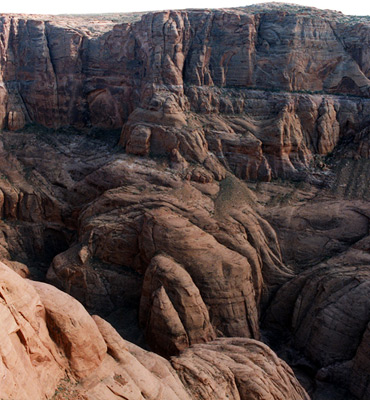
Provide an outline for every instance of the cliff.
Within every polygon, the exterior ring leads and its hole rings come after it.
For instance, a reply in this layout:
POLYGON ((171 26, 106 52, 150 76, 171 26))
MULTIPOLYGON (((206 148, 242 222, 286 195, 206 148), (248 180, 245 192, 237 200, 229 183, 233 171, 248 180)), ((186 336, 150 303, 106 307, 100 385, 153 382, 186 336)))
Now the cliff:
POLYGON ((0 387, 0 397, 7 399, 185 399, 260 399, 369 400, 369 364, 370 172, 369 19, 297 6, 267 4, 259 6, 219 10, 193 10, 97 16, 46 16, 4 15, 0 17, 0 188, 0 318, 3 322, 0 369, 8 384, 0 387))
MULTIPOLYGON (((344 138, 351 138, 368 125, 370 75, 368 47, 370 30, 369 20, 346 17, 339 13, 289 6, 271 5, 219 10, 164 11, 135 16, 95 17, 61 17, 6 15, 1 17, 0 72, 1 93, 0 126, 13 130, 32 122, 55 128, 61 127, 123 129, 121 143, 128 153, 143 155, 166 155, 184 170, 187 161, 201 163, 218 180, 224 175, 220 170, 225 167, 243 179, 267 180, 272 178, 296 176, 307 170, 314 154, 327 155, 344 138)), ((368 157, 368 148, 361 152, 368 157)))

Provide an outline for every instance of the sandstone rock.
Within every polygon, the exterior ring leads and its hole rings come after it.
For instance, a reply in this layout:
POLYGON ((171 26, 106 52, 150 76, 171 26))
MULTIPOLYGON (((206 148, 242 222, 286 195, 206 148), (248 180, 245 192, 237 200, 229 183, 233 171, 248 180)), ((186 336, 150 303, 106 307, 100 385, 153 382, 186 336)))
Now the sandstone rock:
POLYGON ((182 266, 165 256, 154 256, 145 274, 140 305, 140 322, 148 330, 148 342, 153 344, 152 348, 157 352, 165 354, 175 354, 176 350, 170 349, 170 344, 174 343, 177 351, 182 350, 192 344, 202 342, 208 342, 216 337, 210 321, 208 310, 196 286, 190 276, 182 266), (177 338, 175 339, 165 336, 169 333, 177 338))
POLYGON ((221 245, 211 236, 192 224, 188 220, 173 213, 167 209, 152 210, 145 218, 141 239, 145 245, 143 249, 143 255, 149 259, 157 252, 163 252, 171 256, 185 267, 198 287, 203 298, 210 310, 211 320, 217 331, 229 336, 236 336, 259 337, 258 328, 258 318, 255 306, 255 292, 252 284, 251 269, 247 259, 221 245))
MULTIPOLYGON (((123 342, 109 325, 96 317, 94 322, 79 304, 57 290, 35 282, 39 296, 30 285, 19 284, 24 298, 19 314, 5 311, 4 358, 10 384, 4 397, 27 398, 51 397, 58 381, 69 399, 126 398, 180 399, 198 398, 307 398, 287 367, 261 344, 243 339, 225 339, 213 342, 216 336, 260 337, 259 319, 262 315, 267 327, 291 327, 295 346, 305 352, 305 366, 322 382, 340 383, 361 399, 368 397, 368 336, 367 271, 369 263, 369 217, 366 184, 353 179, 354 198, 361 192, 362 201, 324 201, 278 207, 256 214, 255 196, 233 174, 244 180, 270 181, 275 178, 303 180, 325 186, 336 182, 324 156, 353 158, 364 177, 369 156, 368 123, 370 100, 369 23, 335 13, 291 6, 267 5, 223 10, 162 11, 135 16, 75 17, 4 15, 0 19, 0 127, 14 131, 0 135, 0 259, 25 276, 25 263, 44 278, 49 262, 56 255, 46 277, 102 316, 115 310, 124 325, 125 312, 138 313, 151 347, 167 357, 185 351, 173 361, 185 384, 180 383, 168 361, 123 342), (50 127, 94 128, 89 132, 42 130, 34 125, 19 133, 27 122, 50 127), (122 130, 119 144, 125 148, 125 154, 114 148, 118 138, 97 129, 122 130), (21 366, 12 354, 20 354, 26 366, 21 366), (39 326, 42 339, 32 339, 39 326)), ((338 188, 324 195, 335 196, 342 187, 338 176, 338 188)))
POLYGON ((365 129, 355 135, 354 142, 357 146, 354 156, 356 158, 360 157, 366 159, 370 159, 370 132, 368 128, 365 128, 365 129))
POLYGON ((113 399, 125 397, 129 399, 164 399, 162 400, 178 399, 189 400, 190 398, 184 386, 183 386, 171 367, 169 362, 153 353, 147 352, 123 340, 111 326, 105 321, 98 317, 94 316, 94 319, 106 342, 108 347, 108 353, 112 356, 106 360, 98 374, 104 378, 98 383, 95 376, 88 377, 88 383, 87 388, 91 385, 86 394, 88 399, 93 399, 100 396, 107 396, 113 399), (114 395, 112 398, 112 391, 114 395))
POLYGON ((79 302, 55 288, 49 285, 39 282, 29 281, 38 293, 46 311, 46 321, 50 336, 62 351, 67 355, 71 368, 80 379, 90 374, 99 366, 102 361, 107 349, 98 329, 87 312, 79 302))
POLYGON ((11 131, 19 130, 25 127, 25 118, 22 112, 18 111, 12 111, 8 113, 7 128, 11 131))
POLYGON ((28 268, 25 264, 15 261, 7 260, 3 259, 2 262, 9 267, 14 271, 24 278, 28 278, 30 274, 30 272, 28 268))
POLYGON ((112 328, 103 320, 94 316, 95 320, 107 343, 110 354, 120 363, 121 369, 116 369, 123 379, 129 385, 132 381, 141 391, 142 395, 150 399, 184 399, 195 398, 213 400, 228 398, 237 399, 257 398, 262 395, 266 397, 277 398, 281 397, 294 399, 310 399, 296 379, 288 366, 281 360, 266 346, 254 340, 242 339, 222 339, 206 344, 192 346, 178 357, 174 357, 168 362, 156 354, 147 352, 128 342, 123 341, 112 328))
POLYGON ((129 399, 160 398, 164 400, 177 399, 189 400, 186 390, 167 361, 149 353, 145 356, 147 368, 128 352, 124 341, 109 324, 96 317, 94 321, 79 303, 68 295, 46 284, 24 280, 4 265, 0 264, 2 308, 0 313, 3 327, 1 340, 2 362, 1 367, 3 383, 0 388, 1 398, 33 399, 50 398, 60 399, 66 396, 70 399, 94 399, 98 398, 119 399, 123 396, 129 399), (78 382, 72 377, 78 377, 78 382))
POLYGON ((262 151, 262 142, 249 132, 244 135, 240 135, 225 133, 210 132, 206 139, 209 141, 211 150, 216 154, 219 159, 223 159, 226 158, 228 167, 240 178, 248 180, 254 180, 269 181, 271 178, 271 169, 262 151))
POLYGON ((1 296, 1 358, 2 384, 0 388, 0 397, 5 398, 16 398, 22 400, 33 398, 44 398, 52 396, 59 380, 63 378, 66 365, 65 360, 61 357, 55 344, 50 337, 45 320, 45 309, 36 292, 24 279, 0 262, 1 296))
POLYGON ((149 142, 151 135, 151 129, 146 126, 141 126, 137 125, 133 130, 127 142, 126 147, 127 152, 131 154, 142 155, 147 155, 150 150, 150 146, 149 142))
POLYGON ((365 383, 368 375, 367 364, 367 340, 366 331, 370 316, 369 311, 369 265, 346 266, 333 265, 315 267, 302 273, 282 287, 278 292, 267 313, 265 324, 270 327, 279 324, 292 332, 294 345, 319 367, 318 376, 320 380, 336 382, 340 385, 348 388, 361 399, 366 399, 368 389, 365 383), (356 368, 352 367, 355 362, 356 368))
POLYGON ((358 241, 368 235, 369 224, 368 215, 368 203, 364 201, 332 201, 314 202, 301 205, 281 207, 274 209, 266 210, 265 216, 276 230, 279 237, 284 261, 288 264, 294 263, 298 269, 317 264, 321 261, 343 252, 358 241))
POLYGON ((188 349, 178 357, 171 360, 172 364, 182 380, 188 385, 193 398, 216 399, 254 399, 267 398, 276 399, 280 398, 293 399, 310 399, 302 388, 287 364, 280 360, 267 346, 260 342, 250 339, 234 338, 232 339, 217 339, 216 341, 201 345, 196 345, 188 349))
POLYGON ((370 345, 370 325, 368 324, 354 358, 353 362, 352 369, 349 380, 349 384, 351 392, 361 399, 367 399, 370 395, 369 378, 369 365, 370 357, 369 353, 370 345))
POLYGON ((200 377, 203 381, 207 373, 209 387, 218 388, 221 383, 215 369, 219 369, 218 374, 228 370, 235 375, 235 381, 222 389, 226 397, 233 398, 244 398, 262 393, 267 396, 277 396, 283 394, 292 399, 306 399, 307 397, 290 370, 267 346, 255 341, 239 339, 224 340, 188 349, 184 355, 172 360, 172 364, 154 353, 150 353, 123 340, 109 323, 97 316, 91 317, 78 302, 66 294, 47 284, 25 280, 0 263, 1 294, 2 300, 0 312, 3 327, 1 341, 2 361, 0 365, 3 383, 0 388, 0 396, 4 398, 30 399, 49 398, 61 399, 67 397, 72 400, 105 398, 111 400, 121 399, 190 400, 194 395, 205 400, 218 399, 221 392, 208 393, 207 384, 201 391, 199 381, 194 381, 194 371, 199 368, 200 362, 206 364, 216 357, 216 364, 210 370, 210 363, 200 377), (255 365, 259 366, 259 374, 254 373, 255 365), (220 354, 220 350, 225 350, 226 354, 220 354))
MULTIPOLYGON (((222 165, 244 179, 268 180, 272 177, 291 177, 308 168, 312 153, 328 154, 342 137, 352 137, 366 126, 369 107, 368 101, 321 94, 273 93, 258 90, 306 91, 369 96, 368 54, 366 47, 370 30, 367 22, 357 25, 352 20, 334 12, 265 6, 229 10, 167 11, 144 14, 139 21, 120 14, 118 23, 103 17, 99 21, 91 17, 53 17, 10 15, 1 17, 1 95, 2 108, 0 126, 8 125, 11 130, 21 128, 25 121, 39 123, 49 127, 72 126, 81 128, 92 125, 109 129, 123 128, 121 143, 130 154, 170 155, 175 149, 189 162, 200 162, 219 180, 225 176, 222 165), (218 116, 227 130, 212 126, 212 120, 217 121, 218 116), (220 158, 210 161, 209 148, 214 149, 220 158), (210 121, 199 120, 194 112, 206 116, 210 121), (357 110, 348 114, 348 107, 357 110)), ((366 150, 361 147, 358 154, 366 154, 366 150)))
MULTIPOLYGON (((189 344, 207 341, 216 335, 259 337, 258 319, 261 299, 264 308, 276 288, 291 277, 291 272, 281 262, 280 250, 271 227, 254 213, 251 208, 236 201, 240 194, 226 191, 231 203, 219 197, 220 210, 214 218, 215 205, 211 199, 186 182, 173 181, 170 188, 166 172, 156 173, 162 180, 161 184, 150 183, 156 172, 147 169, 135 186, 127 186, 109 190, 90 204, 81 215, 79 244, 56 257, 48 273, 49 280, 75 296, 90 308, 103 312, 112 311, 116 307, 139 303, 138 296, 141 292, 140 320, 152 346, 163 354, 168 354, 170 342, 174 346, 170 352, 176 352, 189 344), (163 338, 167 338, 165 347, 163 338)), ((122 179, 130 179, 130 167, 121 165, 122 179)))
POLYGON ((325 155, 333 151, 339 140, 340 127, 338 122, 336 119, 336 112, 334 108, 333 103, 327 101, 323 101, 318 111, 320 116, 317 121, 317 130, 319 135, 318 148, 318 153, 325 155))

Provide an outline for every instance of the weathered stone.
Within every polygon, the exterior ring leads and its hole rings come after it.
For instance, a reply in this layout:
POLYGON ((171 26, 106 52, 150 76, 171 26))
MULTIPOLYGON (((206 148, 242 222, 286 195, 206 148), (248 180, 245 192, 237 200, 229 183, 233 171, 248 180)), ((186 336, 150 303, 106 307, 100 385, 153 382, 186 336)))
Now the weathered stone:
POLYGON ((196 345, 188 349, 178 357, 171 360, 173 365, 183 382, 188 385, 193 398, 212 399, 222 400, 228 398, 237 400, 277 398, 308 400, 309 397, 299 384, 289 366, 281 360, 264 344, 255 340, 238 338, 228 339, 224 338, 202 345, 196 345))
POLYGON ((307 399, 305 392, 297 382, 288 366, 275 355, 268 347, 257 342, 240 339, 225 340, 187 350, 184 355, 172 360, 172 364, 154 353, 150 353, 123 340, 107 322, 96 316, 92 318, 79 303, 68 295, 49 285, 25 280, 0 262, 0 289, 1 293, 0 318, 2 324, 0 349, 1 353, 0 369, 2 374, 1 397, 22 400, 48 398, 78 400, 111 399, 190 400, 196 392, 199 398, 205 400, 219 400, 220 393, 216 391, 210 395, 206 387, 221 387, 218 375, 229 368, 238 383, 245 382, 247 375, 249 384, 244 383, 237 389, 235 383, 221 389, 227 398, 246 398, 263 392, 266 396, 276 396, 280 394, 292 399, 307 399), (194 373, 210 354, 216 363, 213 369, 219 369, 218 373, 212 372, 209 364, 200 377, 203 381, 206 375, 209 385, 205 385, 204 390, 199 389, 199 379, 194 380, 194 373), (259 366, 259 374, 254 373, 255 365, 259 366))

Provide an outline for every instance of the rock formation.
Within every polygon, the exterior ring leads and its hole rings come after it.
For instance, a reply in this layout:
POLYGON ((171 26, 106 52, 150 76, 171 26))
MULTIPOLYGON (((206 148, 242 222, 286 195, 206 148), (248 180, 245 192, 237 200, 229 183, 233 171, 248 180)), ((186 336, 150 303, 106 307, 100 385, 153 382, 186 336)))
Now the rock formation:
MULTIPOLYGON (((314 202, 293 206, 287 206, 269 210, 265 215, 272 224, 278 234, 284 260, 288 265, 294 265, 299 271, 340 254, 344 254, 349 248, 367 236, 369 232, 369 219, 370 215, 368 202, 359 200, 355 201, 345 200, 333 200, 323 201, 318 204, 314 202)), ((352 261, 348 263, 358 264, 357 257, 352 257, 352 261)))
POLYGON ((0 387, 0 398, 35 399, 88 399, 172 399, 189 400, 195 396, 200 399, 219 399, 221 394, 218 390, 220 383, 218 377, 222 376, 226 381, 232 378, 223 389, 223 395, 232 399, 257 398, 261 394, 275 398, 283 396, 299 400, 308 398, 289 367, 266 346, 256 341, 245 339, 226 339, 190 349, 183 355, 169 362, 159 356, 145 351, 123 340, 109 324, 97 316, 91 317, 79 302, 68 295, 45 283, 26 281, 0 262, 1 280, 1 307, 0 318, 2 322, 1 353, 1 373, 4 384, 0 387), (200 385, 198 377, 193 370, 199 368, 198 358, 202 359, 212 354, 212 362, 216 360, 216 365, 202 371, 203 379, 209 380, 207 385, 200 385), (257 366, 260 372, 252 380, 249 371, 257 366), (229 376, 222 375, 228 363, 230 364, 229 376))
POLYGON ((301 274, 280 289, 267 314, 267 324, 280 324, 292 332, 294 346, 301 351, 317 367, 316 378, 320 381, 329 381, 347 387, 360 399, 367 399, 369 395, 368 342, 367 330, 370 318, 368 301, 369 297, 369 265, 344 266, 336 265, 323 265, 309 270, 301 274))
MULTIPOLYGON (((264 317, 264 326, 271 330, 272 343, 278 337, 284 337, 294 351, 288 357, 296 368, 308 368, 318 382, 330 382, 347 389, 359 399, 367 399, 369 395, 368 381, 369 371, 368 366, 367 333, 370 317, 368 300, 370 280, 369 271, 370 266, 369 239, 369 203, 362 201, 332 200, 308 203, 300 206, 286 206, 278 210, 271 209, 268 217, 278 229, 278 235, 281 240, 283 260, 291 265, 298 272, 297 276, 281 287, 271 303, 264 317)), ((279 346, 284 354, 286 345, 283 340, 279 346)))
MULTIPOLYGON (((156 172, 146 167, 144 176, 138 177, 144 172, 134 168, 131 173, 123 164, 120 168, 120 184, 128 180, 135 179, 136 185, 115 188, 106 191, 81 212, 79 222, 79 244, 56 256, 48 272, 47 279, 75 296, 93 309, 109 310, 128 301, 136 301, 140 293, 140 322, 147 329, 150 341, 163 354, 173 354, 168 343, 173 341, 174 348, 179 350, 193 343, 203 342, 215 337, 215 332, 223 335, 259 338, 258 318, 260 301, 265 304, 274 290, 291 276, 289 270, 281 262, 279 246, 274 233, 270 226, 256 215, 248 205, 236 210, 233 205, 228 205, 228 217, 218 218, 211 217, 217 210, 212 200, 189 183, 173 179, 165 172, 156 172), (204 316, 198 322, 194 321, 194 313, 204 316), (143 179, 157 179, 156 185, 143 179), (99 260, 97 272, 93 262, 99 260), (191 297, 188 304, 185 295, 191 297)), ((227 203, 220 198, 221 206, 227 203)), ((93 182, 98 180, 90 176, 93 182)))
MULTIPOLYGON (((144 14, 140 19, 128 16, 115 18, 60 17, 9 15, 1 16, 1 95, 0 126, 13 130, 22 128, 25 123, 34 122, 51 127, 72 126, 79 128, 94 126, 110 129, 124 126, 121 142, 128 153, 140 155, 165 155, 184 168, 188 162, 201 163, 217 179, 224 177, 223 166, 243 179, 269 180, 273 177, 291 177, 308 168, 314 153, 325 155, 331 153, 341 138, 352 137, 368 124, 369 104, 369 72, 366 45, 370 30, 368 20, 359 23, 340 14, 302 8, 272 6, 261 9, 255 6, 228 10, 168 11, 144 14), (351 98, 342 95, 360 96, 351 98)), ((358 153, 367 155, 366 148, 360 147, 358 153)))
POLYGON ((8 385, 0 385, 0 399, 99 399, 261 399, 368 400, 370 395, 369 234, 370 163, 369 156, 370 75, 368 19, 290 5, 267 4, 236 9, 167 11, 142 14, 91 16, 48 16, 0 15, 0 182, 0 262, 2 336, 0 372, 8 385))

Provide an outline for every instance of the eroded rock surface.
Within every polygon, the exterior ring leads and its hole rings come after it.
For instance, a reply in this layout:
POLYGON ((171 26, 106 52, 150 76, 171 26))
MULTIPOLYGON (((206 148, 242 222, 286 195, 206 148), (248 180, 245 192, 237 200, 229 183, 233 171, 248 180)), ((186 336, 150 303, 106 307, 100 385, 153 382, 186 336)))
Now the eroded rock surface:
POLYGON ((227 398, 236 399, 252 399, 269 398, 310 399, 298 382, 285 362, 280 361, 273 352, 263 343, 249 339, 235 338, 233 339, 220 339, 205 345, 196 345, 184 352, 180 357, 172 359, 172 363, 183 382, 191 382, 190 390, 194 398, 213 398, 219 400, 227 398), (208 384, 204 384, 204 380, 208 381, 208 384))
MULTIPOLYGON (((190 372, 192 368, 198 368, 197 359, 208 352, 213 353, 222 374, 224 367, 221 359, 228 356, 236 381, 222 391, 226 397, 236 399, 246 398, 256 392, 255 385, 262 387, 256 391, 277 400, 282 393, 292 399, 309 399, 289 368, 268 347, 251 340, 226 340, 209 344, 202 348, 189 349, 186 354, 170 362, 153 353, 147 352, 136 346, 124 341, 110 325, 99 317, 91 317, 75 299, 53 287, 43 283, 26 281, 0 262, 1 280, 1 303, 0 316, 2 320, 1 359, 0 367, 6 383, 0 386, 1 398, 34 399, 61 399, 67 397, 71 399, 118 399, 189 400, 196 394, 199 399, 220 399, 218 392, 211 393, 198 392, 199 379, 190 372), (254 363, 260 367, 260 371, 253 384, 249 373, 254 363), (235 382, 244 381, 247 376, 249 383, 237 387, 235 382), (217 349, 220 345, 225 351, 221 356, 217 349), (234 358, 239 353, 243 353, 243 360, 234 358), (243 364, 248 360, 250 365, 243 364)), ((220 383, 216 375, 209 373, 209 387, 217 388, 220 383)))
MULTIPOLYGON (((367 48, 370 26, 366 18, 358 24, 356 19, 338 13, 292 6, 266 5, 222 10, 162 11, 133 16, 82 17, 5 15, 1 17, 1 93, 0 126, 13 130, 21 129, 27 123, 34 122, 50 127, 73 126, 79 128, 94 126, 109 129, 123 128, 121 142, 128 153, 139 155, 166 155, 179 169, 187 169, 189 163, 200 163, 216 180, 225 177, 224 167, 243 179, 268 181, 272 178, 298 176, 307 170, 314 154, 330 154, 342 138, 358 140, 357 132, 367 128, 369 111, 369 55, 367 48)), ((368 146, 360 144, 355 155, 368 158, 368 146)))
MULTIPOLYGON (((46 276, 49 280, 75 296, 93 309, 108 311, 127 302, 137 302, 140 296, 140 323, 146 330, 150 342, 163 354, 173 354, 193 343, 208 341, 218 335, 260 338, 258 324, 260 303, 265 304, 277 287, 291 276, 291 272, 281 262, 280 250, 273 231, 266 221, 257 216, 247 204, 238 208, 219 197, 215 204, 211 197, 199 191, 195 186, 177 179, 167 172, 150 171, 148 164, 144 174, 150 182, 144 181, 140 171, 121 163, 120 172, 120 183, 135 176, 141 180, 135 185, 110 189, 86 207, 81 214, 79 224, 79 244, 56 256, 46 276), (211 216, 217 212, 227 219, 211 216), (156 184, 150 183, 156 176, 156 184)), ((230 191, 231 201, 238 196, 230 191)))
MULTIPOLYGON (((349 249, 362 239, 368 238, 369 230, 369 220, 370 216, 369 203, 365 201, 333 200, 324 201, 274 208, 267 210, 265 215, 278 233, 285 263, 295 265, 298 270, 302 270, 308 266, 312 266, 333 257, 337 257, 349 249)), ((346 261, 350 264, 359 264, 354 255, 346 261)))
POLYGON ((17 157, 3 159, 5 204, 12 206, 3 210, 4 219, 1 226, 4 261, 9 264, 15 261, 31 264, 32 275, 45 279, 46 268, 34 264, 37 259, 52 262, 47 275, 47 279, 74 296, 91 310, 107 315, 121 307, 135 315, 139 312, 141 323, 152 345, 162 349, 162 354, 170 355, 191 344, 208 341, 219 335, 259 338, 258 322, 260 313, 279 286, 292 276, 291 271, 282 263, 279 245, 275 233, 269 224, 255 212, 248 203, 253 203, 251 192, 242 182, 230 176, 220 184, 214 181, 206 183, 183 180, 181 175, 153 160, 135 158, 119 152, 108 142, 87 136, 56 133, 35 134, 30 132, 21 134, 14 133, 3 136, 4 154, 13 148, 17 157), (162 274, 154 266, 158 256, 173 262, 180 274, 174 277, 175 292, 169 292, 170 282, 163 290, 158 286, 156 274, 162 274), (198 293, 198 299, 184 306, 180 300, 190 284, 193 288, 191 298, 198 293), (162 335, 182 339, 171 351, 163 345, 162 335), (172 327, 166 321, 169 313, 180 320, 173 336, 172 327), (23 202, 24 191, 32 189, 32 202, 23 202), (194 317, 199 311, 205 318, 198 322, 194 317), (161 311, 158 304, 168 304, 167 312, 161 311), (38 156, 41 148, 46 155, 42 159, 38 156), (158 330, 159 321, 168 328, 158 330), (189 305, 194 303, 200 308, 195 310, 189 305), (159 289, 156 301, 151 297, 159 289), (56 162, 60 169, 50 168, 56 162), (53 261, 48 254, 57 254, 53 261), (94 155, 99 148, 99 157, 94 155))
MULTIPOLYGON (((356 396, 361 399, 368 399, 368 387, 367 383, 369 374, 368 366, 368 336, 367 332, 370 316, 369 309, 369 278, 370 264, 364 265, 349 266, 345 264, 329 263, 329 265, 319 266, 302 273, 279 290, 267 313, 266 324, 272 327, 278 325, 290 331, 294 347, 302 352, 311 363, 311 368, 316 371, 316 380, 327 382, 333 382, 348 389, 356 396)), ((305 363, 301 360, 297 365, 305 363)))
POLYGON ((3 396, 22 398, 117 399, 251 399, 309 399, 288 366, 258 339, 268 340, 292 366, 315 400, 369 398, 369 183, 369 20, 289 5, 264 5, 226 10, 166 11, 135 15, 57 17, 10 15, 0 16, 0 127, 5 129, 0 136, 0 259, 20 275, 49 281, 81 301, 89 310, 112 319, 124 335, 170 359, 166 360, 127 342, 101 317, 92 318, 76 300, 44 283, 27 283, 1 263, 4 320, 2 368, 10 379, 3 396))

